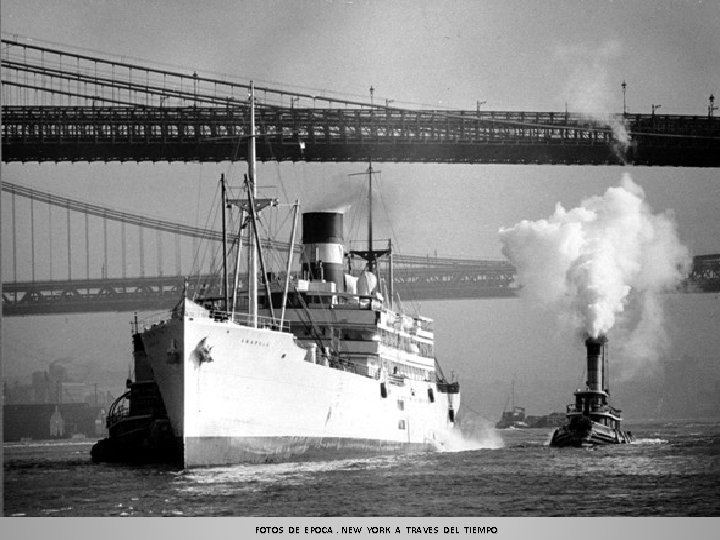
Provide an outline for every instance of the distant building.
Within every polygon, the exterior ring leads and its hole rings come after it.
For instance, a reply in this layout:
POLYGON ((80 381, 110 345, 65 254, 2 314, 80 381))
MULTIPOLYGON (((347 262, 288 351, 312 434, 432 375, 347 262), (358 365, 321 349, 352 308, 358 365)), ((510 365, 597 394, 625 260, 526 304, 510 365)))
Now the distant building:
POLYGON ((34 393, 32 403, 50 403, 50 389, 48 372, 35 371, 32 375, 32 387, 34 393))
POLYGON ((86 403, 91 406, 102 406, 109 407, 114 400, 112 393, 104 388, 99 388, 97 383, 71 381, 66 379, 66 370, 61 366, 54 366, 52 370, 52 377, 48 371, 37 371, 31 374, 31 384, 22 384, 17 381, 10 383, 4 382, 3 404, 37 404, 86 403))
POLYGON ((67 369, 61 364, 56 360, 50 364, 48 373, 51 383, 56 382, 64 382, 68 380, 68 376, 67 369))
POLYGON ((94 422, 95 424, 95 429, 94 434, 97 436, 102 436, 107 435, 106 420, 107 413, 105 408, 100 408, 97 416, 94 422))
POLYGON ((93 390, 92 386, 82 382, 59 382, 60 394, 59 403, 81 403, 86 402, 86 398, 93 390))
POLYGON ((72 404, 18 404, 6 405, 3 410, 3 436, 5 441, 12 442, 28 438, 38 440, 49 439, 55 437, 63 437, 68 438, 74 435, 84 435, 91 438, 104 434, 104 418, 106 409, 99 407, 92 407, 86 403, 76 403, 72 404))
POLYGON ((59 438, 63 437, 64 433, 64 424, 63 420, 62 415, 59 411, 59 408, 56 404, 54 412, 50 415, 50 427, 49 431, 52 438, 59 438))

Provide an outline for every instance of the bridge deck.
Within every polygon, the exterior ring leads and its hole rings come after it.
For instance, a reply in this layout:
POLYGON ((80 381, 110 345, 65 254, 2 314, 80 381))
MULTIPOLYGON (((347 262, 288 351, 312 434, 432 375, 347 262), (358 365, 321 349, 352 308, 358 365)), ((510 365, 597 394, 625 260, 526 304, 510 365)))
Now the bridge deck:
MULTIPOLYGON (((176 276, 13 282, 2 284, 2 307, 4 316, 22 316, 59 313, 117 311, 141 311, 169 309, 179 301, 184 279, 176 276)), ((394 290, 405 301, 466 299, 515 297, 518 291, 514 283, 514 268, 506 261, 481 261, 430 259, 423 257, 397 256, 404 264, 394 272, 394 290)), ((694 256, 692 270, 678 292, 689 293, 720 292, 720 254, 694 256)), ((220 285, 218 276, 205 275, 190 282, 190 294, 197 288, 202 288, 203 293, 220 295, 220 285)))
MULTIPOLYGON (((257 154, 259 160, 328 161, 384 161, 535 164, 618 164, 720 167, 720 121, 715 118, 693 116, 615 115, 600 122, 583 115, 549 112, 454 111, 352 108, 305 109, 268 106, 257 109, 257 154)), ((93 106, 3 106, 2 111, 2 153, 4 161, 216 161, 246 159, 249 121, 247 106, 234 105, 225 107, 93 106)))

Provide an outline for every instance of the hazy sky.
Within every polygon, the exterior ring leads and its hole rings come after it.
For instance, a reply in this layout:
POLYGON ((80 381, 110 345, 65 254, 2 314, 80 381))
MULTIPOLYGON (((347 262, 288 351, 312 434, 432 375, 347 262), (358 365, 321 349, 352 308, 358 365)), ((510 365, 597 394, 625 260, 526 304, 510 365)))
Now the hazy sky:
POLYGON ((486 100, 488 110, 563 110, 566 102, 572 111, 594 95, 598 109, 622 110, 621 80, 626 79, 629 110, 649 113, 651 104, 662 104, 662 113, 705 114, 709 94, 720 89, 718 64, 720 3, 670 0, 624 2, 564 0, 390 1, 352 0, 175 1, 5 0, 2 6, 2 32, 196 70, 201 74, 223 73, 300 88, 334 91, 346 96, 367 97, 369 86, 375 86, 377 98, 460 108, 474 108, 477 100, 486 100))
MULTIPOLYGON (((394 104, 474 109, 480 99, 484 110, 557 110, 622 112, 621 81, 626 80, 628 111, 650 113, 651 104, 662 104, 659 113, 705 115, 710 92, 720 96, 720 2, 646 1, 352 1, 198 1, 3 0, 0 13, 3 37, 21 36, 52 44, 111 54, 115 57, 209 75, 227 74, 260 84, 368 101, 371 84, 377 100, 392 99, 394 104)), ((618 183, 627 169, 655 211, 673 211, 680 238, 693 253, 720 253, 720 182, 717 169, 401 164, 381 164, 384 211, 378 213, 378 237, 394 233, 399 252, 457 257, 501 257, 497 231, 520 220, 548 218, 559 201, 568 209, 618 183)), ((195 224, 203 224, 202 211, 210 204, 220 172, 239 179, 246 164, 11 164, 1 166, 4 180, 119 209, 195 224)), ((3 320, 3 355, 7 373, 16 373, 59 356, 74 356, 92 363, 102 343, 113 342, 113 352, 103 352, 106 362, 122 370, 129 360, 129 338, 124 314, 93 318, 94 330, 81 347, 76 336, 89 323, 69 316, 3 320), (54 337, 54 346, 33 341, 40 332, 54 337)), ((310 201, 353 190, 348 174, 362 171, 367 164, 267 164, 259 166, 260 182, 278 186, 276 195, 310 201)), ((493 351, 483 351, 483 374, 505 377, 528 368, 527 321, 491 320, 482 322, 504 338, 493 343, 493 351)), ((478 343, 467 344, 449 329, 438 347, 450 355, 449 366, 467 377, 477 376, 470 358, 478 357, 478 343)), ((8 200, 3 197, 3 279, 9 279, 8 200)), ((84 276, 84 258, 73 264, 73 274, 84 276)), ((475 301, 471 309, 479 313, 485 304, 475 301)), ((95 260, 91 274, 100 271, 95 260)))

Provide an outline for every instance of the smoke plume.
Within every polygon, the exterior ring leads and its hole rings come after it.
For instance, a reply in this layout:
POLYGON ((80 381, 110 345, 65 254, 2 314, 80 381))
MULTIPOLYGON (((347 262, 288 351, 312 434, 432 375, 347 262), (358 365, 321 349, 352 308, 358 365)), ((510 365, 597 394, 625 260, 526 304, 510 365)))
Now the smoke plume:
POLYGON ((653 214, 645 201, 642 189, 625 173, 620 186, 610 188, 602 195, 583 200, 579 207, 567 210, 558 203, 553 215, 547 219, 533 222, 523 221, 510 228, 501 228, 499 232, 504 254, 516 267, 516 280, 522 288, 521 294, 535 302, 557 310, 559 314, 569 314, 577 330, 594 337, 608 333, 629 304, 634 312, 625 321, 633 324, 627 342, 647 356, 656 348, 662 328, 661 292, 674 287, 686 276, 689 265, 688 250, 679 242, 672 213, 653 214))
POLYGON ((363 201, 367 196, 367 186, 361 182, 347 182, 347 177, 337 175, 330 180, 332 188, 322 193, 314 200, 304 205, 303 211, 310 212, 331 212, 346 213, 353 205, 357 205, 358 201, 363 201))
POLYGON ((608 126, 612 131, 615 141, 613 149, 618 158, 624 161, 626 152, 630 143, 630 137, 623 118, 617 115, 620 92, 620 80, 612 80, 611 67, 623 53, 622 43, 616 40, 609 40, 593 46, 574 45, 555 48, 554 59, 559 65, 563 65, 570 71, 563 91, 572 111, 580 113, 584 118, 608 126))

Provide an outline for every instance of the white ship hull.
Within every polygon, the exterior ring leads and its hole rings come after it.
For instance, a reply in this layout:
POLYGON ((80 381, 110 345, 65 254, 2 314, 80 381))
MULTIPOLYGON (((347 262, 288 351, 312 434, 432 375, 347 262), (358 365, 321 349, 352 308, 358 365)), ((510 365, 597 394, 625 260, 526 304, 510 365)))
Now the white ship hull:
POLYGON ((150 327, 143 334, 143 343, 176 439, 182 446, 184 467, 315 458, 333 455, 346 456, 374 452, 430 450, 440 447, 454 427, 454 413, 459 407, 459 394, 441 392, 435 382, 412 380, 384 380, 360 375, 307 361, 306 350, 298 346, 292 334, 194 316, 191 309, 185 315, 150 327))

